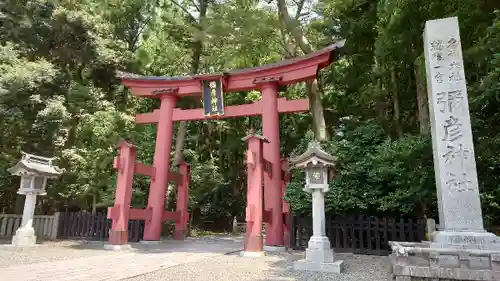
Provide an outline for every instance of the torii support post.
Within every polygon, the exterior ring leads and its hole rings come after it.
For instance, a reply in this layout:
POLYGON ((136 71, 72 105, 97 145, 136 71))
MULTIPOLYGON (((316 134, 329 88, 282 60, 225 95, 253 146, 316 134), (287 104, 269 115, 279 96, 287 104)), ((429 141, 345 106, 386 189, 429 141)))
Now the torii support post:
POLYGON ((188 211, 188 196, 190 177, 190 167, 187 163, 183 162, 179 168, 179 173, 182 175, 181 180, 178 184, 177 199, 176 212, 180 214, 179 218, 176 222, 174 233, 174 240, 182 240, 186 239, 187 235, 187 224, 189 216, 188 211))
POLYGON ((264 175, 264 207, 268 216, 266 216, 266 241, 265 239, 266 250, 272 251, 275 250, 281 250, 284 246, 283 218, 282 205, 281 161, 280 150, 280 137, 279 122, 278 99, 278 91, 276 82, 265 82, 261 84, 262 102, 263 109, 262 112, 262 121, 263 135, 269 142, 264 144, 263 151, 269 167, 264 175))
POLYGON ((151 220, 146 220, 143 240, 148 241, 159 241, 161 237, 162 223, 164 211, 165 192, 168 182, 170 156, 173 134, 173 113, 176 103, 176 96, 165 94, 160 97, 161 103, 159 113, 159 119, 157 125, 157 131, 155 151, 153 166, 154 166, 154 176, 151 180, 148 201, 148 208, 151 209, 151 220))
POLYGON ((120 151, 119 156, 115 158, 114 167, 118 170, 117 181, 117 186, 114 206, 108 212, 108 216, 112 218, 112 226, 109 235, 108 243, 115 246, 122 245, 126 245, 128 242, 128 226, 130 207, 132 195, 132 186, 136 157, 136 147, 124 141, 120 142, 120 151))
POLYGON ((267 142, 263 137, 256 135, 249 135, 241 140, 248 141, 247 160, 247 196, 246 219, 247 224, 246 229, 246 233, 243 256, 247 256, 254 257, 263 255, 262 223, 263 219, 262 202, 263 198, 262 181, 263 176, 262 157, 262 150, 263 142, 267 142))
POLYGON ((284 198, 286 194, 286 188, 287 184, 291 181, 291 176, 289 170, 289 163, 288 159, 281 159, 282 179, 282 202, 283 218, 284 240, 285 246, 289 248, 292 246, 290 241, 291 223, 291 211, 288 203, 284 198))
MULTIPOLYGON (((180 172, 168 171, 168 179, 176 183, 179 187, 177 206, 177 211, 162 211, 161 218, 161 223, 172 220, 176 222, 176 228, 174 234, 174 239, 184 239, 187 233, 187 222, 189 219, 189 214, 187 213, 188 199, 188 191, 190 178, 189 165, 183 162, 180 167, 180 172)), ((116 228, 119 230, 125 230, 129 220, 144 220, 145 222, 152 221, 153 213, 152 208, 148 207, 144 209, 135 209, 128 207, 122 208, 122 206, 130 206, 130 199, 123 200, 123 179, 132 178, 131 173, 125 174, 118 173, 116 204, 112 207, 108 208, 108 218, 113 220, 113 226, 122 218, 126 218, 121 224, 121 228, 116 228), (119 204, 123 201, 129 202, 127 204, 119 204)), ((128 151, 122 151, 120 156, 115 158, 115 166, 120 172, 121 167, 127 167, 132 166, 133 172, 139 174, 150 177, 152 181, 155 177, 155 167, 141 163, 135 162, 135 148, 133 147, 133 154, 128 151), (130 159, 124 162, 123 159, 130 159)), ((112 247, 112 244, 108 244, 105 248, 116 249, 120 249, 120 247, 112 247)), ((131 191, 132 184, 130 179, 130 183, 125 191, 131 191)), ((124 149, 128 148, 125 145, 124 149)))

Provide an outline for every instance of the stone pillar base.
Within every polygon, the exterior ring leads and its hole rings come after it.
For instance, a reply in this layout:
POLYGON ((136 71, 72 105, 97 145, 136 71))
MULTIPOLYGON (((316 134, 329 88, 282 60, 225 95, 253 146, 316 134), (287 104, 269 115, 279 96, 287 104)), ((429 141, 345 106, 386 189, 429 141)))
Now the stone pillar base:
POLYGON ((494 234, 485 231, 483 232, 464 232, 442 231, 437 231, 432 233, 432 243, 430 244, 430 248, 440 248, 463 249, 496 250, 500 250, 500 238, 494 234))
POLYGON ((304 260, 298 260, 300 261, 295 261, 293 265, 293 269, 299 271, 317 271, 322 272, 341 273, 345 270, 345 266, 344 261, 340 260, 335 262, 326 263, 320 262, 315 262, 304 260))
POLYGON ((458 248, 430 248, 431 243, 395 242, 390 242, 393 252, 390 258, 391 272, 393 279, 401 281, 425 281, 466 280, 485 281, 500 280, 500 251, 487 249, 485 250, 458 248))
POLYGON ((312 236, 308 242, 308 249, 325 249, 330 250, 331 248, 329 239, 325 236, 312 236))
POLYGON ((252 236, 248 237, 248 235, 245 240, 245 249, 243 249, 247 252, 262 252, 263 250, 263 241, 262 236, 258 235, 260 236, 252 236))
POLYGON ((284 246, 270 246, 264 245, 263 248, 265 252, 275 253, 279 253, 286 252, 286 247, 284 246))
POLYGON ((160 240, 142 240, 138 243, 148 245, 153 245, 160 244, 163 242, 160 240))
POLYGON ((12 239, 12 245, 19 246, 32 246, 36 245, 36 238, 34 229, 31 227, 26 227, 24 228, 19 228, 16 232, 12 239))
POLYGON ((263 257, 265 256, 265 252, 261 251, 259 252, 243 251, 241 253, 240 251, 240 256, 243 257, 253 257, 251 258, 259 257, 263 257))
POLYGON ((306 250, 306 260, 310 262, 325 263, 333 263, 334 259, 333 251, 330 246, 330 243, 328 238, 324 236, 312 236, 308 243, 308 247, 306 250))
POLYGON ((295 270, 329 272, 338 273, 342 273, 345 268, 344 262, 342 260, 334 262, 334 255, 333 251, 330 246, 330 243, 328 238, 324 236, 312 236, 308 243, 308 247, 306 250, 306 259, 301 260, 294 262, 294 266, 293 266, 295 270))
POLYGON ((128 230, 110 230, 109 234, 109 238, 108 240, 109 244, 116 245, 123 245, 128 243, 128 230))
POLYGON ((104 249, 109 250, 117 251, 122 250, 127 250, 131 249, 131 245, 129 244, 122 244, 118 245, 114 244, 104 244, 104 249))
POLYGON ((334 261, 334 259, 333 250, 329 249, 313 249, 307 248, 306 251, 306 260, 311 262, 326 263, 330 263, 334 261))

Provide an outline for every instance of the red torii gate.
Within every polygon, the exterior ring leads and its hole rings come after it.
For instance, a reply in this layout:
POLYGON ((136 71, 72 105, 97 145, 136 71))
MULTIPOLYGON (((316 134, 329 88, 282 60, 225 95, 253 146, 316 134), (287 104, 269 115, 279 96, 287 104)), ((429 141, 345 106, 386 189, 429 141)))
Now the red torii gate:
MULTIPOLYGON (((140 209, 134 209, 130 208, 132 196, 132 192, 133 174, 140 174, 150 177, 151 182, 155 180, 157 170, 152 166, 136 162, 136 147, 128 142, 122 141, 120 144, 120 153, 114 160, 114 168, 118 169, 117 182, 117 188, 115 198, 115 203, 113 207, 108 208, 108 218, 112 220, 112 227, 109 234, 109 244, 114 245, 123 245, 128 243, 128 220, 144 220, 147 222, 152 220, 152 208, 140 209)), ((169 180, 177 183, 178 187, 176 211, 172 212, 166 211, 162 212, 161 222, 172 220, 176 221, 174 233, 174 239, 181 240, 186 237, 187 229, 187 224, 189 216, 187 211, 188 203, 188 192, 190 177, 190 168, 187 163, 182 162, 179 168, 179 172, 168 171, 169 180)))
MULTIPOLYGON (((143 240, 160 241, 162 220, 175 218, 179 224, 179 229, 185 229, 187 221, 187 209, 177 211, 172 214, 164 211, 165 189, 173 174, 169 171, 174 122, 180 121, 250 116, 262 115, 263 135, 267 141, 262 144, 262 161, 264 173, 264 207, 263 220, 266 224, 266 246, 276 246, 280 247, 285 245, 283 214, 289 214, 288 205, 282 199, 285 182, 281 170, 287 166, 282 163, 280 152, 279 114, 309 111, 309 99, 291 100, 278 97, 278 87, 315 79, 319 70, 329 65, 336 57, 336 49, 343 47, 343 41, 310 54, 300 57, 258 67, 213 74, 176 77, 143 76, 126 73, 121 74, 122 82, 137 96, 161 99, 160 108, 150 113, 137 114, 136 124, 157 124, 156 145, 153 166, 147 168, 148 172, 141 172, 142 168, 135 168, 135 172, 145 174, 151 178, 147 210, 130 210, 130 201, 128 192, 117 192, 131 189, 131 182, 118 179, 115 206, 108 211, 108 217, 113 218, 113 226, 110 235, 110 244, 126 244, 123 231, 127 229, 128 219, 132 217, 146 220, 143 240), (184 109, 176 108, 177 98, 185 96, 199 96, 204 90, 204 86, 206 81, 220 81, 220 87, 225 93, 240 91, 259 90, 262 94, 261 100, 252 104, 223 106, 223 114, 206 116, 203 108, 195 109, 184 109), (182 219, 178 218, 182 212, 182 219)), ((136 163, 127 156, 121 160, 132 175, 134 170, 128 163, 136 163)), ((187 204, 181 202, 181 208, 187 208, 187 204)), ((260 202, 246 202, 249 207, 250 203, 257 204, 260 202)), ((184 174, 180 176, 188 176, 188 172, 184 174)), ((187 200, 187 185, 185 193, 187 200)))

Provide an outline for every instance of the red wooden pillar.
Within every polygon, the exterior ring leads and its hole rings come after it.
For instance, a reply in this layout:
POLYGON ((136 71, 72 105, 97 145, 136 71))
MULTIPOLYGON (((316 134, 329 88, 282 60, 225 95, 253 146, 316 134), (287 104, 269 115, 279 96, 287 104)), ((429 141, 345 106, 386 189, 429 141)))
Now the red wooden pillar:
POLYGON ((170 155, 173 133, 173 112, 176 102, 176 97, 171 95, 165 95, 161 97, 161 103, 159 111, 159 120, 157 124, 157 130, 155 152, 153 165, 154 167, 154 177, 151 179, 148 200, 148 207, 151 211, 151 216, 149 220, 146 220, 143 240, 149 241, 159 241, 161 236, 163 214, 164 212, 165 191, 168 183, 168 179, 170 159, 170 155))
POLYGON ((187 163, 183 162, 180 166, 179 171, 182 176, 182 181, 178 184, 177 201, 176 210, 180 215, 179 219, 176 223, 174 233, 174 240, 184 240, 187 236, 187 223, 189 218, 188 209, 188 196, 190 177, 190 168, 187 163))
POLYGON ((290 181, 289 164, 288 159, 282 159, 281 163, 282 173, 282 204, 283 216, 284 242, 287 247, 291 247, 290 241, 291 211, 288 203, 284 198, 286 194, 286 186, 290 181))
POLYGON ((132 186, 135 162, 136 160, 136 147, 124 141, 120 142, 120 151, 119 156, 116 157, 114 161, 114 167, 118 170, 117 181, 117 185, 114 206, 108 209, 108 218, 112 218, 112 226, 109 235, 108 243, 114 245, 123 245, 128 243, 128 228, 129 214, 132 195, 132 186))
POLYGON ((262 183, 263 172, 262 161, 262 145, 265 140, 263 137, 255 135, 250 135, 242 139, 248 141, 247 160, 247 196, 246 219, 247 224, 244 250, 247 255, 251 252, 256 253, 261 253, 263 250, 262 227, 263 214, 262 205, 263 196, 262 183))
POLYGON ((270 142, 263 145, 263 154, 265 159, 271 163, 271 173, 264 173, 264 203, 266 212, 270 212, 270 221, 266 222, 266 246, 276 246, 280 247, 284 246, 283 231, 282 202, 281 197, 282 193, 281 174, 280 139, 278 103, 278 94, 277 85, 272 82, 267 83, 263 83, 261 87, 262 97, 262 117, 263 135, 270 142))

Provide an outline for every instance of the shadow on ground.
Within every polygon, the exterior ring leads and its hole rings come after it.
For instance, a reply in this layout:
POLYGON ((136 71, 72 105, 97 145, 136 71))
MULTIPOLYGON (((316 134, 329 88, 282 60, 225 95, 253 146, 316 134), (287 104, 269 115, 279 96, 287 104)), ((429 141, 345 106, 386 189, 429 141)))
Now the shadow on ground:
POLYGON ((255 281, 310 281, 315 280, 319 281, 326 280, 332 281, 336 280, 343 281, 386 281, 391 280, 387 269, 388 257, 384 256, 374 256, 347 254, 335 254, 335 260, 343 260, 345 264, 345 271, 341 274, 320 272, 302 271, 297 271, 293 270, 293 262, 304 258, 304 252, 292 252, 287 256, 280 260, 268 263, 269 269, 264 272, 262 277, 255 281))
MULTIPOLYGON (((170 239, 166 239, 154 244, 130 243, 131 249, 125 250, 116 250, 118 251, 140 253, 150 254, 159 253, 178 252, 201 253, 213 252, 226 254, 227 253, 238 252, 243 249, 244 236, 208 236, 204 237, 188 238, 182 241, 170 239)), ((79 241, 76 241, 66 246, 74 249, 97 250, 104 250, 104 246, 108 242, 100 241, 94 241, 83 240, 79 241)), ((117 251, 107 250, 111 252, 115 252, 117 251)))

